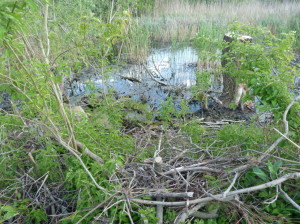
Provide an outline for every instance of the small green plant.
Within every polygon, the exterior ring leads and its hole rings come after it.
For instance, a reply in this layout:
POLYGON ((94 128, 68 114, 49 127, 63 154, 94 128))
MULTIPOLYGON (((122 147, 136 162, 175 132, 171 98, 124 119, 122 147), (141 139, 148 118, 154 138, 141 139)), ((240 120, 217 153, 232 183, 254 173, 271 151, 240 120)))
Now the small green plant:
POLYGON ((157 115, 160 120, 164 122, 168 125, 172 125, 172 123, 171 121, 176 119, 179 121, 184 118, 187 113, 189 109, 185 100, 180 100, 179 103, 174 100, 174 97, 170 96, 165 101, 160 104, 160 107, 157 115))
POLYGON ((26 221, 29 223, 29 222, 38 223, 36 224, 45 223, 43 222, 47 221, 47 217, 44 211, 40 209, 33 209, 30 211, 30 215, 28 216, 26 221))
MULTIPOLYGON (((267 212, 273 216, 279 218, 279 223, 284 223, 284 220, 295 217, 300 213, 289 205, 287 205, 279 190, 279 186, 271 188, 262 190, 259 192, 257 194, 260 199, 261 203, 261 207, 267 212)), ((243 186, 250 186, 253 184, 262 184, 273 180, 277 178, 280 174, 284 173, 284 169, 281 169, 284 163, 280 160, 276 161, 268 160, 265 166, 259 167, 255 167, 245 175, 241 182, 243 186)), ((284 191, 292 193, 293 191, 291 187, 287 185, 283 185, 285 186, 281 186, 284 190, 284 191)))
POLYGON ((174 116, 174 115, 176 111, 174 107, 173 97, 168 97, 162 104, 161 102, 161 107, 160 107, 158 116, 160 120, 161 120, 165 122, 171 122, 173 120, 174 116))
POLYGON ((140 209, 139 208, 140 217, 141 215, 141 220, 145 222, 145 221, 149 223, 157 223, 158 219, 155 215, 156 214, 155 212, 155 208, 151 207, 145 207, 140 209))
POLYGON ((201 71, 203 72, 196 72, 196 85, 192 86, 192 88, 191 89, 195 98, 195 99, 199 101, 203 109, 208 109, 208 95, 207 93, 211 86, 212 80, 212 75, 210 72, 206 71, 201 71))
POLYGON ((230 124, 232 125, 227 125, 223 127, 216 133, 218 141, 219 140, 220 140, 226 144, 226 146, 234 146, 239 145, 244 149, 251 147, 250 148, 258 147, 259 144, 263 144, 264 142, 264 134, 262 130, 254 124, 247 125, 239 124, 230 124))
POLYGON ((180 126, 180 129, 188 134, 188 135, 191 139, 193 143, 199 143, 203 137, 206 132, 205 128, 199 125, 200 124, 196 121, 191 121, 187 123, 180 126))
POLYGON ((18 210, 14 207, 10 205, 4 205, 0 204, 0 221, 3 222, 8 220, 19 214, 18 210))
POLYGON ((270 160, 269 159, 267 163, 267 167, 268 169, 269 175, 268 175, 261 169, 257 167, 253 168, 253 173, 256 175, 265 182, 270 181, 270 179, 274 179, 278 176, 278 172, 280 168, 282 165, 282 161, 279 160, 272 164, 270 160))

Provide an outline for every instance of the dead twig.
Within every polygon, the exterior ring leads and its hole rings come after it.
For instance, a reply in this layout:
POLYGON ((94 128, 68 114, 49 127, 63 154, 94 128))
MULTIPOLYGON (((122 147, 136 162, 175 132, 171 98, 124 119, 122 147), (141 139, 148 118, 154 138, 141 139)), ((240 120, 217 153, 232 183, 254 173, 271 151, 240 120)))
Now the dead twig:
POLYGON ((221 173, 224 172, 220 170, 207 167, 178 167, 180 168, 175 168, 161 174, 166 175, 167 175, 175 173, 178 173, 190 171, 205 171, 217 173, 221 173))
POLYGON ((174 221, 174 224, 177 224, 184 223, 187 218, 198 210, 206 205, 206 203, 200 203, 198 204, 192 208, 190 208, 192 209, 184 208, 176 218, 174 221))
POLYGON ((234 185, 239 175, 240 174, 236 173, 235 176, 232 181, 230 185, 227 190, 223 193, 223 198, 225 198, 230 191, 234 185))
POLYGON ((293 200, 292 200, 286 192, 282 190, 281 186, 279 186, 279 189, 280 191, 284 196, 293 206, 295 208, 299 211, 300 211, 300 205, 299 205, 293 200))
POLYGON ((163 190, 164 191, 150 192, 143 194, 143 196, 149 196, 157 198, 157 197, 166 198, 192 198, 194 194, 194 192, 166 192, 163 190))
POLYGON ((300 146, 298 145, 285 135, 277 129, 275 128, 273 128, 274 130, 287 140, 292 144, 299 149, 300 149, 300 146))

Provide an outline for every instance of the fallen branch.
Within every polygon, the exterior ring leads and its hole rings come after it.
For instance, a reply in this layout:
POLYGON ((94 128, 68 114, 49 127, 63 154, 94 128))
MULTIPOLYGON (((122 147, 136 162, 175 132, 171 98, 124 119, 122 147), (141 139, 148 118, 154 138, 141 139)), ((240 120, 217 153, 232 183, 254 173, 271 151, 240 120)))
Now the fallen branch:
POLYGON ((161 174, 163 175, 167 175, 180 172, 181 174, 181 172, 194 171, 205 171, 217 173, 221 173, 224 172, 220 170, 207 167, 178 167, 180 168, 175 168, 161 174))
POLYGON ((159 80, 158 80, 154 77, 152 73, 147 67, 144 63, 143 66, 148 74, 149 74, 152 80, 164 86, 168 86, 168 84, 159 80))
POLYGON ((76 150, 73 148, 67 143, 62 139, 61 139, 59 135, 58 135, 51 129, 50 129, 54 135, 57 142, 60 144, 72 154, 75 156, 80 163, 83 168, 87 174, 91 179, 94 184, 97 188, 105 193, 109 194, 110 195, 107 190, 99 185, 92 174, 88 169, 76 150))
POLYGON ((136 82, 141 83, 141 81, 133 77, 124 76, 122 75, 118 75, 123 79, 128 80, 132 82, 136 82))
POLYGON ((236 173, 234 178, 233 178, 232 182, 228 188, 223 194, 223 198, 225 198, 230 191, 234 185, 239 175, 240 174, 236 173))
MULTIPOLYGON (((162 170, 162 166, 163 162, 162 157, 158 156, 156 156, 160 153, 161 149, 162 135, 160 137, 159 144, 158 148, 154 155, 155 156, 154 161, 154 168, 159 172, 163 171, 162 170)), ((163 213, 164 209, 162 205, 157 205, 156 208, 156 216, 158 219, 157 224, 163 224, 163 213)), ((158 196, 156 199, 158 201, 163 201, 163 199, 162 198, 158 196)))
POLYGON ((148 196, 158 198, 158 197, 163 198, 192 198, 194 194, 194 192, 180 192, 176 193, 175 191, 175 193, 169 192, 149 192, 142 195, 144 196, 148 196))
MULTIPOLYGON (((226 197, 226 198, 245 193, 248 193, 272 187, 280 184, 290 179, 295 179, 300 178, 300 172, 296 173, 290 173, 272 181, 259 185, 247 188, 237 190, 229 192, 226 197)), ((214 198, 210 197, 206 197, 204 198, 199 198, 194 200, 186 201, 164 202, 154 201, 139 199, 131 198, 132 201, 140 204, 153 205, 174 206, 184 206, 188 204, 193 205, 191 204, 196 204, 208 202, 215 200, 214 198)), ((213 195, 216 198, 222 198, 223 194, 222 192, 221 194, 213 195)))
POLYGON ((184 223, 187 218, 192 214, 199 210, 201 208, 205 206, 207 204, 205 203, 200 203, 202 204, 198 204, 192 208, 191 209, 185 208, 181 211, 174 221, 174 224, 177 224, 184 223))
POLYGON ((80 149, 87 154, 87 155, 98 163, 103 164, 103 160, 97 155, 90 151, 87 147, 77 140, 75 140, 75 142, 78 148, 80 149))

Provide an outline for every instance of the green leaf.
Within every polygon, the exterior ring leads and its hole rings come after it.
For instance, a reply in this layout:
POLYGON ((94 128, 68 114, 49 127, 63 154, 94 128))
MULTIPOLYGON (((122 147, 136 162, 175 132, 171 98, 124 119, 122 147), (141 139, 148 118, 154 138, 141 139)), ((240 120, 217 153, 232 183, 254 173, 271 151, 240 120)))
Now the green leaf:
POLYGON ((277 173, 279 169, 282 165, 282 161, 280 160, 278 161, 276 161, 273 166, 275 172, 277 173))
POLYGON ((35 222, 33 223, 41 223, 43 221, 47 221, 47 217, 45 213, 45 212, 40 209, 34 209, 30 212, 31 218, 33 220, 30 220, 35 222))
POLYGON ((5 212, 7 213, 3 216, 4 220, 10 219, 11 218, 19 214, 17 210, 12 206, 8 205, 4 206, 0 209, 1 212, 5 212))
POLYGON ((267 164, 269 171, 270 172, 272 177, 275 177, 279 169, 282 165, 282 161, 278 160, 280 161, 276 161, 273 165, 269 160, 267 163, 267 164))
POLYGON ((254 175, 255 174, 261 178, 262 180, 267 181, 268 181, 268 177, 267 174, 264 173, 260 168, 257 167, 253 168, 254 175))

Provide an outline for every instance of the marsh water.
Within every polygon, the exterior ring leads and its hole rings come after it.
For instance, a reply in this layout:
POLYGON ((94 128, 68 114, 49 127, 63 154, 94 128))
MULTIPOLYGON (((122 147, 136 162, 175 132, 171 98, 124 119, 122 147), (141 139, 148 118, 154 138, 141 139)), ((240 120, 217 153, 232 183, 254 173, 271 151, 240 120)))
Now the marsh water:
MULTIPOLYGON (((133 99, 142 101, 148 103, 150 107, 158 107, 168 96, 175 96, 178 103, 182 99, 192 99, 192 94, 189 88, 196 83, 197 62, 198 58, 194 49, 190 47, 186 47, 181 49, 172 49, 170 46, 165 48, 157 48, 152 50, 144 64, 128 64, 121 66, 117 66, 107 74, 104 75, 90 69, 83 70, 79 76, 78 81, 72 83, 72 96, 79 96, 85 93, 89 92, 88 83, 92 81, 98 91, 106 91, 111 87, 119 97, 127 96, 133 99)), ((198 103, 192 102, 190 106, 191 111, 197 111, 200 107, 198 103)))
MULTIPOLYGON (((81 97, 90 92, 91 87, 95 89, 99 92, 107 92, 110 88, 118 98, 123 97, 129 97, 135 100, 141 101, 148 104, 151 109, 159 108, 166 99, 172 95, 175 105, 179 105, 180 100, 185 99, 189 106, 190 112, 195 112, 201 109, 199 102, 194 98, 190 87, 196 84, 196 72, 200 69, 197 65, 198 57, 195 50, 191 47, 175 49, 171 47, 165 47, 163 48, 154 48, 144 64, 127 64, 115 66, 111 71, 102 74, 98 70, 89 68, 84 70, 72 77, 74 81, 69 85, 68 91, 74 102, 79 101, 81 97)), ((222 90, 222 80, 217 79, 214 76, 211 85, 212 95, 217 97, 222 90)), ((295 83, 297 86, 297 81, 299 77, 295 77, 295 83)))

